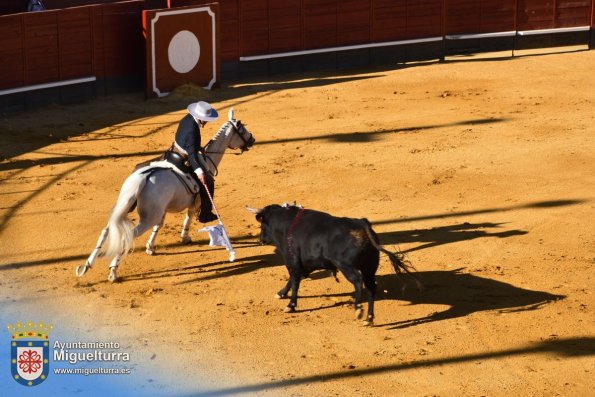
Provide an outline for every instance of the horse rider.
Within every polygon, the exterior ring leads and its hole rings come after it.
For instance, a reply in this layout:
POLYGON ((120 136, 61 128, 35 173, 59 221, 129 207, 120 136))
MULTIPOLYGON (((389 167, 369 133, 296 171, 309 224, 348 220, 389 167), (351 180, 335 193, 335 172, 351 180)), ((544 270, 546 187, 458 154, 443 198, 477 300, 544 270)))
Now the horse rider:
POLYGON ((212 211, 212 204, 205 189, 208 188, 212 198, 214 195, 214 179, 208 170, 205 160, 205 152, 201 145, 201 129, 210 121, 215 121, 218 117, 218 113, 208 102, 200 101, 195 103, 191 103, 187 108, 188 112, 179 122, 174 141, 172 145, 165 155, 165 159, 175 164, 184 171, 189 171, 200 182, 201 188, 199 191, 201 202, 201 210, 198 216, 198 220, 203 223, 214 221, 218 218, 212 211))

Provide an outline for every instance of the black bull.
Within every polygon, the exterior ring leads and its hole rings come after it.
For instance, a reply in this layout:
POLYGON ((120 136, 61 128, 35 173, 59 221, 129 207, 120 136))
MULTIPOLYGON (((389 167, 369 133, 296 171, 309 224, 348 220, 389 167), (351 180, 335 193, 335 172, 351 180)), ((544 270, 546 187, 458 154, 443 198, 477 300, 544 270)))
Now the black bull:
MULTIPOLYGON (((276 295, 280 298, 286 298, 290 287, 292 292, 288 306, 285 308, 285 312, 294 312, 297 305, 298 291, 301 279, 307 277, 313 270, 326 269, 334 273, 338 270, 355 286, 355 302, 356 318, 361 318, 363 314, 362 305, 362 283, 368 291, 368 312, 365 325, 373 324, 376 289, 375 275, 379 265, 379 253, 383 252, 388 256, 397 274, 410 273, 410 267, 404 263, 402 254, 393 253, 381 247, 377 236, 367 219, 339 218, 323 212, 308 210, 295 206, 270 205, 260 209, 251 211, 256 213, 256 219, 261 225, 260 239, 263 244, 274 245, 282 255, 290 276, 289 282, 276 295)), ((421 284, 414 277, 419 289, 421 284)))

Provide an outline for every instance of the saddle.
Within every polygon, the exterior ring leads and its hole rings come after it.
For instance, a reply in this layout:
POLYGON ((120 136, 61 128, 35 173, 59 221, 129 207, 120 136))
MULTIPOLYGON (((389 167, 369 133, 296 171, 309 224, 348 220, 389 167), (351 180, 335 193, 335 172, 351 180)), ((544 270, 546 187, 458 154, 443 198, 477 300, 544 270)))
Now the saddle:
MULTIPOLYGON (((160 156, 137 164, 134 169, 134 173, 138 171, 143 173, 152 172, 159 169, 175 167, 178 171, 173 173, 179 178, 190 194, 196 195, 196 199, 198 199, 198 193, 200 184, 188 161, 186 156, 176 151, 174 146, 173 146, 160 156), (168 166, 162 162, 167 162, 174 167, 168 166)), ((135 210, 137 202, 135 201, 129 210, 130 213, 135 210)))
POLYGON ((173 165, 181 171, 188 174, 193 174, 193 171, 189 163, 185 158, 185 157, 178 153, 171 150, 167 150, 163 156, 163 160, 167 161, 173 165))
POLYGON ((178 168, 181 172, 192 175, 194 174, 185 154, 178 152, 173 144, 168 150, 158 157, 139 163, 135 166, 134 171, 136 171, 141 168, 148 166, 152 163, 162 161, 166 161, 171 164, 178 168))

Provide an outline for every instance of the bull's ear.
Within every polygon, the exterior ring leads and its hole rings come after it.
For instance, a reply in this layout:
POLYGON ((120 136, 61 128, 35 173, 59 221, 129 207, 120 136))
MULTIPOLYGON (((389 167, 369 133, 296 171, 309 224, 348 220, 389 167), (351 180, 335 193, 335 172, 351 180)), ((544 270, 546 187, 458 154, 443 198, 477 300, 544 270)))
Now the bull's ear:
POLYGON ((263 219, 263 218, 262 214, 259 213, 255 215, 257 216, 255 217, 258 222, 261 223, 262 223, 263 219))

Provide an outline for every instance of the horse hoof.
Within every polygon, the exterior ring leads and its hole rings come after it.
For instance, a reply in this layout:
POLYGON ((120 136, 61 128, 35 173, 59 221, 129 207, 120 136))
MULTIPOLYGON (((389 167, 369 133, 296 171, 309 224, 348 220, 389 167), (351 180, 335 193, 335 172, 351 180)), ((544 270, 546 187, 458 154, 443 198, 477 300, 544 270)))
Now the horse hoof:
POLYGON ((108 281, 112 283, 116 282, 117 280, 117 275, 115 270, 114 269, 110 269, 110 272, 108 276, 108 281))
POLYGON ((184 236, 186 237, 182 237, 181 242, 183 244, 191 244, 192 242, 192 240, 190 236, 184 236))
POLYGON ((155 254, 155 250, 154 249, 146 248, 146 254, 150 255, 154 255, 155 254))
POLYGON ((286 313, 294 313, 296 311, 295 307, 291 306, 286 306, 288 307, 285 307, 283 311, 286 313))
POLYGON ((83 264, 76 267, 75 272, 78 277, 82 277, 88 270, 91 267, 86 264, 83 264))
POLYGON ((363 316, 363 310, 360 306, 359 308, 356 308, 355 312, 355 316, 356 320, 360 320, 363 316))

